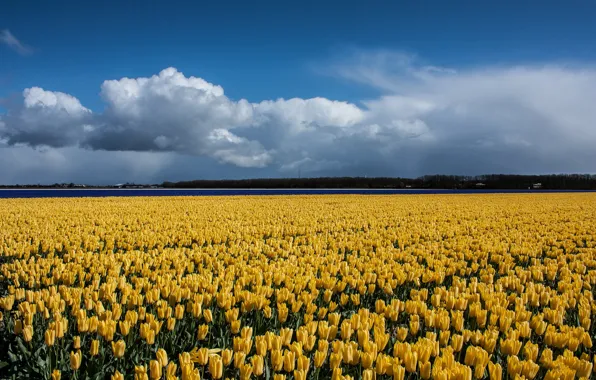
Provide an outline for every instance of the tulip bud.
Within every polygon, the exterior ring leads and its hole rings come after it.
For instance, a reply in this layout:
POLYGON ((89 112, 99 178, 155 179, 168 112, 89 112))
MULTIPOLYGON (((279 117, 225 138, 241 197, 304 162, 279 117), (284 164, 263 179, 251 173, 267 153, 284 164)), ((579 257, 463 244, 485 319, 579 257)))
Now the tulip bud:
POLYGON ((252 365, 244 363, 245 364, 241 364, 239 368, 240 372, 240 379, 243 380, 249 380, 253 372, 253 368, 252 365))
POLYGON ((50 347, 54 345, 55 339, 55 330, 53 329, 47 329, 44 335, 45 344, 50 347))
POLYGON ((314 365, 317 369, 318 368, 322 367, 327 355, 327 352, 317 351, 319 350, 317 350, 314 355, 314 365))
MULTIPOLYGON (((235 320, 231 322, 231 324, 230 329, 233 334, 238 334, 240 330, 241 325, 241 321, 239 320, 235 320)), ((207 326, 206 324, 205 326, 207 326)))
POLYGON ((283 367, 283 355, 281 351, 282 350, 272 350, 270 354, 272 366, 275 372, 276 371, 280 371, 283 367))
POLYGON ((342 373, 342 369, 338 367, 337 367, 332 370, 332 375, 331 379, 334 380, 342 380, 343 378, 342 373))
POLYGON ((233 351, 229 349, 224 349, 222 352, 222 357, 223 365, 226 366, 227 366, 232 362, 233 358, 233 351))
POLYGON ((425 362, 425 363, 420 365, 420 375, 422 378, 423 379, 430 379, 431 375, 431 365, 430 361, 425 362))
POLYGON ((23 328, 22 332, 23 338, 25 342, 29 342, 32 340, 33 334, 33 326, 31 325, 27 325, 23 328))
POLYGON ((162 376, 162 367, 160 363, 156 360, 151 360, 150 363, 150 378, 153 380, 157 380, 161 378, 162 376))
POLYGON ((167 323, 167 329, 168 331, 172 331, 175 327, 176 323, 176 319, 174 318, 168 318, 167 323))
POLYGON ((411 372, 416 372, 417 365, 418 359, 418 354, 417 352, 408 351, 405 355, 404 361, 405 363, 406 371, 411 372))
POLYGON ((362 376, 362 380, 372 380, 375 378, 375 374, 374 373, 371 369, 367 369, 363 371, 362 376))
POLYGON ((184 306, 179 304, 177 305, 176 305, 174 314, 175 318, 179 320, 183 318, 184 316, 184 306))
POLYGON ((154 330, 150 329, 147 334, 146 339, 147 344, 151 345, 155 343, 155 339, 156 333, 154 330))
POLYGON ((120 340, 116 342, 111 342, 113 354, 115 358, 121 358, 123 357, 125 353, 126 345, 124 341, 120 340))
POLYGON ((203 312, 203 316, 205 320, 207 323, 211 323, 213 321, 213 317, 212 312, 210 309, 205 309, 203 312))
POLYGON ((99 340, 92 340, 91 343, 90 352, 91 356, 97 356, 99 353, 99 340))
POLYGON ((60 380, 61 378, 61 371, 57 369, 56 369, 52 371, 51 376, 51 380, 60 380))
POLYGON ((253 369, 253 374, 256 376, 260 376, 263 374, 264 370, 264 360, 263 356, 259 355, 255 355, 251 357, 251 362, 253 369))
POLYGON ((342 354, 340 353, 332 353, 330 356, 329 360, 329 364, 331 369, 335 369, 339 367, 342 361, 342 354))
POLYGON ((130 324, 128 321, 124 320, 125 321, 120 321, 119 324, 120 331, 123 336, 127 336, 129 334, 130 330, 130 324))
POLYGON ((80 351, 75 352, 77 353, 71 351, 70 356, 70 365, 71 369, 75 371, 79 369, 82 361, 82 355, 80 351))
POLYGON ((166 370, 166 377, 167 379, 172 378, 176 378, 177 366, 174 362, 171 362, 167 365, 166 370))
POLYGON ((492 380, 501 380, 502 378, 502 368, 500 364, 495 364, 489 361, 488 365, 489 375, 489 379, 492 380))
POLYGON ((295 355, 293 352, 289 351, 290 352, 285 352, 283 359, 283 365, 284 371, 288 372, 289 373, 293 371, 295 367, 295 355))
POLYGON ((162 367, 166 367, 168 364, 168 357, 166 352, 163 348, 159 348, 156 353, 156 357, 158 361, 162 366, 162 367))
POLYGON ((146 372, 146 370, 144 366, 135 366, 135 371, 134 380, 148 380, 148 376, 146 372))
POLYGON ((220 379, 223 375, 223 365, 222 358, 218 355, 214 355, 209 358, 209 371, 213 379, 220 379))

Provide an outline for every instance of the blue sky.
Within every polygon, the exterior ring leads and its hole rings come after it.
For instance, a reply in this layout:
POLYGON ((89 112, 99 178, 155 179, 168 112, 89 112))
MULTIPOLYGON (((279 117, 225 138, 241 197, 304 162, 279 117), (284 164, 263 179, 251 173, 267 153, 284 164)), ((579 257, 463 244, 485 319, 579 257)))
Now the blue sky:
POLYGON ((314 175, 419 175, 437 172, 476 174, 494 171, 521 172, 592 171, 590 150, 562 162, 565 152, 560 146, 547 147, 538 134, 558 138, 558 132, 570 139, 568 148, 593 135, 591 107, 580 103, 595 93, 584 85, 593 79, 596 2, 592 1, 448 1, 304 1, 300 2, 260 1, 187 2, 175 1, 7 1, 2 3, 0 15, 0 107, 0 157, 14 162, 13 169, 0 169, 0 183, 61 180, 108 181, 132 178, 145 181, 206 177, 291 176, 297 166, 314 175), (127 111, 141 106, 142 115, 117 110, 127 85, 120 81, 106 91, 105 80, 149 78, 156 75, 157 81, 135 94, 137 103, 126 102, 127 111), (218 101, 195 113, 194 102, 203 102, 206 89, 186 81, 193 76, 224 89, 218 101), (110 163, 98 168, 96 178, 74 162, 95 162, 99 159, 110 163), (250 112, 250 116, 235 114, 223 120, 213 112, 229 106, 235 112, 250 112), (307 101, 269 105, 260 103, 281 98, 307 101), (82 110, 77 118, 64 118, 64 110, 82 110), (149 168, 130 163, 141 160, 153 163, 149 168), (167 86, 168 99, 154 95, 167 86), (550 126, 542 134, 534 123, 550 126), (483 132, 469 133, 468 123, 483 132), (183 89, 197 93, 180 95, 183 89))

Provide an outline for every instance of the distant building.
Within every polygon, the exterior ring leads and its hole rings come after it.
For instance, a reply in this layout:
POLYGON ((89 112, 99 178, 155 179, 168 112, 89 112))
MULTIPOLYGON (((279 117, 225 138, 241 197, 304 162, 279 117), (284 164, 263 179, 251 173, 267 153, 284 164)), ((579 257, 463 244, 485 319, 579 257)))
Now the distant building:
POLYGON ((536 183, 532 185, 533 189, 541 189, 542 187, 542 183, 536 183))
POLYGON ((475 184, 476 188, 483 188, 487 185, 485 184, 480 182, 475 184))

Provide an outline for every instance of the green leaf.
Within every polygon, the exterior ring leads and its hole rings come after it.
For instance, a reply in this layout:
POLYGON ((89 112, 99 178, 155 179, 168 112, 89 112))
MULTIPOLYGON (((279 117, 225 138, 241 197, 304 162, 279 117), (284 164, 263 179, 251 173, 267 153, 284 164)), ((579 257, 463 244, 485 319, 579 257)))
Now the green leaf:
POLYGON ((8 352, 9 359, 10 359, 12 363, 14 363, 18 361, 19 359, 17 355, 14 355, 16 354, 12 352, 12 347, 13 346, 9 345, 8 352))
POLYGON ((22 354, 26 356, 30 356, 31 354, 28 349, 27 349, 23 343, 22 339, 18 338, 20 339, 17 339, 17 344, 22 354))
POLYGON ((45 360, 40 356, 38 356, 37 359, 37 363, 38 367, 44 371, 45 371, 46 367, 46 360, 45 360))

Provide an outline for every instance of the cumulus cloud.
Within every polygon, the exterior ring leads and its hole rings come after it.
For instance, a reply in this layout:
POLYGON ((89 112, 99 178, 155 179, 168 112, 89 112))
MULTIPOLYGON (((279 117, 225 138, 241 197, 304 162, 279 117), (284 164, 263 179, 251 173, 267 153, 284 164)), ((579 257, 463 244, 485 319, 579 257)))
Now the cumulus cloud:
POLYGON ((34 51, 30 47, 24 44, 15 37, 8 29, 3 29, 5 30, 0 31, 0 43, 4 44, 15 51, 19 54, 24 55, 29 55, 34 51))
POLYGON ((85 130, 86 123, 91 121, 91 111, 81 105, 78 99, 70 95, 59 92, 46 91, 38 87, 23 90, 23 104, 12 110, 5 116, 3 121, 0 125, 0 136, 6 139, 10 145, 22 143, 34 146, 43 145, 51 147, 59 147, 77 144, 85 130))
MULTIPOLYGON (((309 175, 369 175, 412 176, 434 173, 477 174, 493 172, 521 173, 566 172, 592 172, 596 156, 596 108, 592 106, 596 95, 596 69, 589 67, 571 67, 547 65, 491 67, 457 70, 427 64, 416 57, 401 53, 375 52, 357 54, 351 59, 332 65, 334 74, 344 79, 373 87, 380 92, 377 98, 361 100, 358 104, 325 98, 264 100, 257 103, 227 98, 222 87, 197 77, 187 76, 171 67, 151 77, 108 80, 101 85, 101 96, 106 105, 104 112, 94 114, 71 95, 33 87, 24 91, 22 105, 8 107, 8 112, 0 118, 0 140, 10 147, 25 149, 51 147, 56 150, 107 156, 113 152, 130 157, 184 157, 188 161, 208 163, 218 169, 219 177, 296 175, 299 171, 309 175)), ((199 177, 201 172, 190 170, 189 178, 199 177)), ((166 173, 173 168, 166 164, 159 169, 166 173)))

